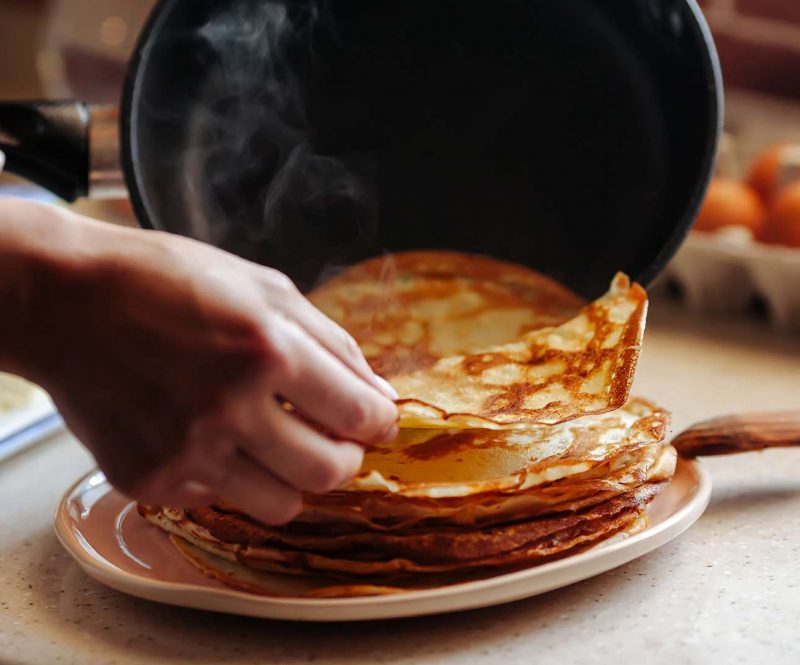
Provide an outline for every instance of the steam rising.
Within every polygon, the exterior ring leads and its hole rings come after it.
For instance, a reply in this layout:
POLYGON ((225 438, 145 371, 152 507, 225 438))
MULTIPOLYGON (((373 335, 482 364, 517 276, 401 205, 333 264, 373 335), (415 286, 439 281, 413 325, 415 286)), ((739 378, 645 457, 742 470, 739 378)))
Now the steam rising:
POLYGON ((370 161, 362 154, 325 154, 316 145, 306 103, 308 78, 316 76, 319 57, 316 44, 321 40, 335 44, 337 37, 331 17, 324 14, 324 4, 242 0, 225 5, 198 33, 215 63, 214 73, 201 93, 204 111, 198 114, 190 131, 195 148, 185 161, 186 197, 193 213, 191 235, 258 261, 284 268, 286 263, 310 285, 319 280, 319 267, 350 263, 357 248, 373 245, 377 234, 377 201, 368 184, 370 161))

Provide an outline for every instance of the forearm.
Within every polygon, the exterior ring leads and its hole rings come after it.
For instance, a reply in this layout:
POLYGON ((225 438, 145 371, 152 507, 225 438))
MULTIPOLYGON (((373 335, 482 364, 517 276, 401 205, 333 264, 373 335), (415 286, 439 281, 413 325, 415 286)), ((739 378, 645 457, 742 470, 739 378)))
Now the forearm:
POLYGON ((52 208, 12 199, 0 199, 0 369, 36 379, 36 359, 43 340, 42 317, 48 316, 48 300, 54 297, 60 274, 64 274, 73 259, 73 250, 79 231, 72 216, 52 208))

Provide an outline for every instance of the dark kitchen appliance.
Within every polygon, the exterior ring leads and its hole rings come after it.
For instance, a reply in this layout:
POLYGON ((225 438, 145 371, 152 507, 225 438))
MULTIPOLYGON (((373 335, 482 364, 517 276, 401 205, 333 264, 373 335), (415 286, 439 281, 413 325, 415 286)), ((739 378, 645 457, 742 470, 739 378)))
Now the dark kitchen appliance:
POLYGON ((647 284, 676 250, 694 218, 710 175, 721 124, 721 79, 713 43, 695 0, 502 0, 474 3, 459 0, 370 2, 366 0, 162 0, 155 9, 131 61, 116 130, 116 112, 72 102, 0 104, 0 147, 9 170, 39 183, 68 200, 105 191, 124 179, 142 226, 194 236, 288 273, 304 289, 329 270, 381 252, 417 248, 443 248, 484 253, 539 268, 590 298, 601 292, 618 269, 647 284))

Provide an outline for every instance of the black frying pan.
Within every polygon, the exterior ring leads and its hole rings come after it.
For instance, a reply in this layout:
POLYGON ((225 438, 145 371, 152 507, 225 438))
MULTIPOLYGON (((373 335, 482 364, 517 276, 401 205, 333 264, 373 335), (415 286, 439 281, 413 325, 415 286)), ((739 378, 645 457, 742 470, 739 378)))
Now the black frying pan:
MULTIPOLYGON (((328 270, 380 252, 416 248, 444 248, 485 253, 539 268, 591 298, 603 290, 618 269, 647 284, 673 254, 694 218, 710 174, 720 128, 721 81, 714 47, 695 0, 506 0, 475 4, 458 0, 283 0, 163 0, 156 8, 133 55, 120 112, 121 161, 127 187, 142 225, 197 237, 286 272, 307 289, 328 270)), ((0 105, 0 145, 8 169, 43 184, 68 200, 84 195, 114 172, 106 119, 81 103, 0 105)))

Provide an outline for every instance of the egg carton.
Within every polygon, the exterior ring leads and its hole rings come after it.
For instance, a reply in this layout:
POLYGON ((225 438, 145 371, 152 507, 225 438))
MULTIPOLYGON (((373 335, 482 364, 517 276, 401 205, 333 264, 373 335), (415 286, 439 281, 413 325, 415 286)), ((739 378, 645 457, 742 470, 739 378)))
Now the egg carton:
POLYGON ((795 332, 800 331, 800 249, 757 243, 746 228, 728 228, 712 234, 692 232, 665 270, 663 280, 677 284, 687 305, 694 310, 723 313, 743 313, 751 310, 753 302, 759 297, 766 305, 770 319, 777 328, 795 332))

